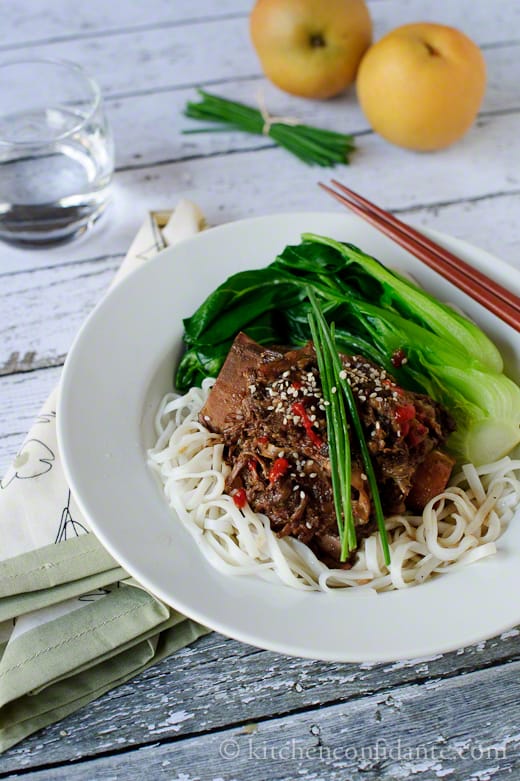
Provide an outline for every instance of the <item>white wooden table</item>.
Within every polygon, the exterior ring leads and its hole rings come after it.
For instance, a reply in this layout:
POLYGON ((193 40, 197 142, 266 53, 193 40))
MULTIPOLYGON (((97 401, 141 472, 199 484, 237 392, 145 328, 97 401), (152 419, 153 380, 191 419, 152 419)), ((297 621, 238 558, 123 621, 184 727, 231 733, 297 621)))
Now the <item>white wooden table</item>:
MULTIPOLYGON (((434 20, 461 27, 482 46, 489 69, 489 90, 476 125, 462 142, 439 154, 419 155, 392 147, 370 132, 351 92, 325 104, 292 99, 266 84, 249 41, 247 19, 251 3, 244 0, 160 0, 107 2, 103 0, 0 0, 0 61, 25 56, 63 57, 81 63, 101 82, 115 134, 117 165, 112 209, 86 238, 54 250, 24 251, 0 245, 0 455, 2 471, 17 450, 38 407, 59 378, 61 366, 76 330, 108 285, 147 209, 172 207, 181 195, 197 201, 211 224, 285 210, 340 209, 316 188, 316 180, 329 174, 305 166, 263 138, 232 133, 180 135, 190 124, 180 112, 198 84, 252 103, 261 84, 273 114, 295 114, 314 123, 355 133, 358 149, 351 166, 335 173, 368 197, 418 223, 448 232, 484 247, 519 267, 520 243, 520 5, 514 0, 464 0, 442 4, 432 0, 370 0, 376 37, 403 22, 434 20)), ((449 655, 386 665, 341 665, 290 659, 211 634, 68 719, 33 736, 0 757, 0 778, 85 780, 112 779, 190 781, 201 779, 303 779, 341 781, 387 779, 520 779, 519 629, 513 629, 502 636, 449 655)))

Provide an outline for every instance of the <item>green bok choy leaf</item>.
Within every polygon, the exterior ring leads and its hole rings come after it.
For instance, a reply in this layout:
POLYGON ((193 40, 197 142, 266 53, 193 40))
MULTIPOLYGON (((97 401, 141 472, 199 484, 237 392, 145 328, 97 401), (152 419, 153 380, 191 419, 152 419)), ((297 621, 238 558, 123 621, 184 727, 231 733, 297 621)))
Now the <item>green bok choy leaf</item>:
POLYGON ((456 420, 457 428, 447 444, 458 459, 479 464, 499 458, 520 442, 520 388, 504 374, 501 355, 491 340, 472 322, 355 246, 312 234, 304 234, 301 244, 287 247, 268 267, 233 274, 209 296, 192 316, 184 321, 187 350, 177 368, 176 387, 181 391, 218 372, 237 333, 242 329, 261 344, 303 345, 311 336, 308 322, 309 302, 304 291, 312 289, 328 322, 334 321, 338 349, 348 353, 360 353, 385 367, 405 387, 425 392, 445 406, 456 420), (407 358, 401 366, 394 366, 393 356, 401 350, 407 358))

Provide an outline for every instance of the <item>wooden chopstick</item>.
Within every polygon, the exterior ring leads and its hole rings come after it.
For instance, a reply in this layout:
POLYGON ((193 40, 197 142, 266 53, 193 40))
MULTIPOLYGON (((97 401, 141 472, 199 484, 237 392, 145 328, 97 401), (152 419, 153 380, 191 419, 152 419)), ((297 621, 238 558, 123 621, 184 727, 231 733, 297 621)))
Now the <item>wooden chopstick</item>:
POLYGON ((331 183, 340 189, 341 193, 322 183, 318 185, 348 208, 387 235, 412 254, 515 329, 520 332, 520 298, 430 239, 335 180, 331 183))
POLYGON ((354 201, 366 209, 374 213, 386 222, 394 226, 407 235, 413 238, 421 245, 437 254, 442 255, 442 259, 449 265, 481 283, 487 289, 520 311, 520 299, 512 292, 504 288, 448 250, 442 247, 415 229, 348 188, 334 178, 331 182, 354 201))

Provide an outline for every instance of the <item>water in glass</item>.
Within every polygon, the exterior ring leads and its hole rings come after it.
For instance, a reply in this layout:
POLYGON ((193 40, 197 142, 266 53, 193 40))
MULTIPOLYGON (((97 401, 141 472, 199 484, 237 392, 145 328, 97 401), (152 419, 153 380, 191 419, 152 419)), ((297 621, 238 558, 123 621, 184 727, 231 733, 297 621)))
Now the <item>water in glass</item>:
POLYGON ((83 232, 100 216, 107 202, 108 189, 113 169, 113 149, 111 136, 99 96, 74 95, 69 88, 65 97, 31 106, 29 100, 22 101, 18 111, 4 113, 0 118, 0 238, 16 244, 45 245, 71 238, 83 232))

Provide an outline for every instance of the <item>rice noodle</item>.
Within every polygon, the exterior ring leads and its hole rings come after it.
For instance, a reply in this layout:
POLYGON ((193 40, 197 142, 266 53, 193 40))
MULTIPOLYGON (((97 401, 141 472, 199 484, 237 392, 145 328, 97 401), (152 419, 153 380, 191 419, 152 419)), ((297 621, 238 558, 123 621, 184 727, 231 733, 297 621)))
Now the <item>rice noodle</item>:
POLYGON ((210 563, 223 573, 238 575, 253 574, 270 581, 302 590, 319 590, 326 591, 355 586, 357 591, 382 591, 405 588, 421 583, 431 576, 456 569, 496 552, 496 542, 520 503, 520 461, 505 457, 496 462, 477 467, 468 463, 453 478, 449 487, 427 504, 422 515, 395 515, 386 520, 391 557, 390 567, 385 566, 378 532, 362 540, 355 563, 351 569, 331 569, 318 559, 307 545, 291 537, 280 538, 272 531, 267 517, 252 511, 247 504, 241 511, 224 491, 225 478, 230 469, 223 459, 223 446, 220 436, 208 431, 198 420, 198 415, 215 380, 209 379, 203 382, 202 388, 192 388, 182 398, 169 393, 162 400, 155 419, 156 445, 149 453, 149 464, 159 478, 168 502, 197 541, 200 550, 210 563))

